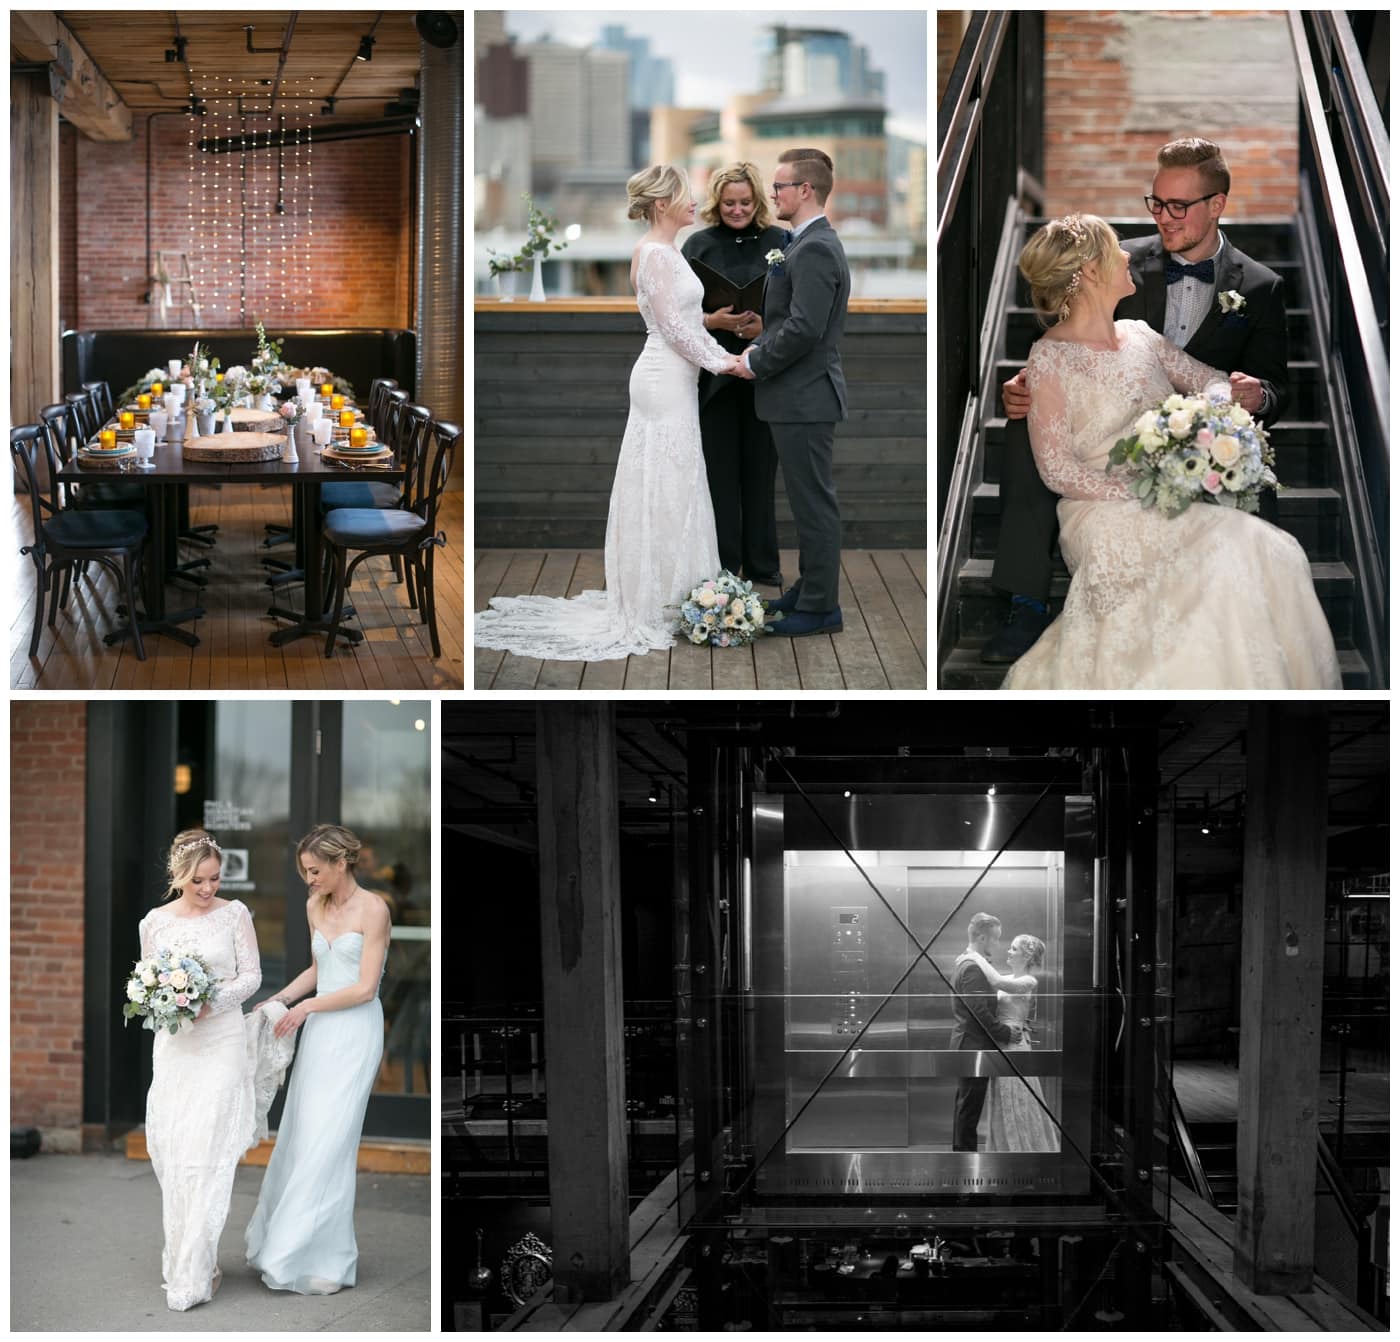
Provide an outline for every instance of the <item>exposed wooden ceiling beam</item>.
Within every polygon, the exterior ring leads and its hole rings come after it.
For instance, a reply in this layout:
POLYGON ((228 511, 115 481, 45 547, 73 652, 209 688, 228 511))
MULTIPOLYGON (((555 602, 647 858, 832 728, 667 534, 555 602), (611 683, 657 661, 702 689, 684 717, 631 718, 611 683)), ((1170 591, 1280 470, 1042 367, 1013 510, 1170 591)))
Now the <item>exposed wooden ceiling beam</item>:
POLYGON ((133 138, 132 114, 129 107, 64 24, 53 13, 38 11, 11 11, 11 50, 27 61, 50 64, 50 89, 63 117, 92 140, 109 142, 128 141, 133 138))

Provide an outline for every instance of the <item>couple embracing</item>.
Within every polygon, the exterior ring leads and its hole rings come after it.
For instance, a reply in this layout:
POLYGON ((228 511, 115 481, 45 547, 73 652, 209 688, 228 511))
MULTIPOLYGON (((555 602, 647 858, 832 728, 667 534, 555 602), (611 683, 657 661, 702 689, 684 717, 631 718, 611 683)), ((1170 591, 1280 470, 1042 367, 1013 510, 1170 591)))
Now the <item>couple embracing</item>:
POLYGON ((1032 348, 1025 370, 1002 388, 1009 421, 1002 475, 1003 520, 993 583, 1012 594, 1007 623, 983 650, 983 661, 1010 665, 1003 689, 1331 689, 1342 685, 1334 641, 1314 588, 1307 554, 1292 536, 1233 503, 1235 437, 1202 430, 1181 469, 1199 479, 1219 503, 1192 502, 1176 515, 1144 507, 1123 474, 1107 470, 1116 442, 1137 437, 1158 404, 1228 383, 1233 423, 1274 423, 1288 399, 1286 319, 1282 279, 1235 248, 1219 229, 1232 179, 1218 144, 1192 137, 1159 149, 1156 174, 1145 200, 1158 235, 1121 244, 1111 226, 1092 214, 1052 219, 1029 240, 1018 262, 1046 331, 1032 348), (1049 617, 1050 555, 1058 519, 1060 549, 1072 578, 1061 615, 1049 617))
POLYGON ((628 180, 629 216, 649 225, 633 256, 630 277, 647 331, 646 344, 631 373, 629 414, 610 499, 605 546, 605 588, 568 599, 540 596, 496 598, 475 617, 475 645, 541 659, 602 661, 667 649, 675 642, 680 605, 694 588, 721 572, 714 513, 702 444, 697 387, 699 372, 754 381, 754 411, 768 425, 782 466, 800 544, 799 579, 766 609, 783 617, 771 630, 792 637, 839 632, 840 517, 832 470, 835 424, 846 417, 846 391, 839 353, 851 283, 844 251, 823 210, 833 185, 833 161, 818 149, 795 149, 782 154, 770 188, 776 216, 792 230, 789 242, 769 254, 761 334, 739 354, 728 351, 707 331, 702 312, 704 286, 675 245, 678 233, 693 223, 696 208, 685 176, 670 166, 651 167, 628 180))
POLYGON ((169 1310, 183 1311, 211 1300, 222 1282, 217 1247, 229 1210, 236 1166, 246 1151, 267 1135, 266 1117, 291 1058, 297 1029, 302 1036, 274 1149, 246 1236, 246 1261, 270 1289, 327 1295, 356 1283, 357 1255, 353 1216, 360 1131, 383 1048, 383 1012, 377 995, 389 944, 390 917, 386 903, 354 880, 361 842, 344 827, 322 824, 300 841, 295 858, 307 888, 313 964, 246 1016, 240 1007, 261 987, 262 973, 253 917, 244 903, 218 897, 223 852, 213 835, 197 828, 176 836, 167 855, 167 899, 140 921, 141 956, 127 990, 132 1002, 140 1001, 142 983, 155 984, 157 966, 175 966, 158 979, 178 993, 192 972, 213 982, 212 995, 177 1028, 155 1030, 152 1083, 147 1098, 145 1139, 162 1198, 164 1288, 169 1310))

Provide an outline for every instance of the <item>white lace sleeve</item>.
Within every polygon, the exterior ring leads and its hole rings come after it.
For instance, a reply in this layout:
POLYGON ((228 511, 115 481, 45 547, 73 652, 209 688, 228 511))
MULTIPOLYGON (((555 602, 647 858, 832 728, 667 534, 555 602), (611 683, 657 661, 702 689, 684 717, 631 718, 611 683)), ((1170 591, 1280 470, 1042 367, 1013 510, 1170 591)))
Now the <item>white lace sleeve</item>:
POLYGON ((1085 465, 1074 455, 1068 406, 1064 386, 1051 358, 1036 346, 1027 364, 1027 385, 1032 397, 1027 423, 1033 454, 1038 471, 1047 487, 1066 500, 1121 500, 1133 497, 1126 483, 1085 465))
POLYGON ((232 935, 235 953, 236 974, 233 978, 220 982, 210 1008, 210 1015, 220 1014, 238 1007, 259 988, 261 981, 260 957, 251 915, 245 906, 239 902, 232 917, 232 935))
POLYGON ((656 326, 668 344, 687 361, 717 374, 730 366, 733 357, 704 329, 701 306, 697 303, 687 302, 678 291, 678 280, 690 273, 679 253, 666 246, 645 247, 638 265, 637 282, 639 294, 644 287, 656 326))
POLYGON ((149 913, 139 923, 140 949, 140 958, 144 960, 149 959, 154 953, 153 928, 153 915, 149 913))
POLYGON ((1212 382, 1228 382, 1228 374, 1213 368, 1189 355, 1146 323, 1139 320, 1139 325, 1151 344, 1157 357, 1175 390, 1180 393, 1200 393, 1212 382))

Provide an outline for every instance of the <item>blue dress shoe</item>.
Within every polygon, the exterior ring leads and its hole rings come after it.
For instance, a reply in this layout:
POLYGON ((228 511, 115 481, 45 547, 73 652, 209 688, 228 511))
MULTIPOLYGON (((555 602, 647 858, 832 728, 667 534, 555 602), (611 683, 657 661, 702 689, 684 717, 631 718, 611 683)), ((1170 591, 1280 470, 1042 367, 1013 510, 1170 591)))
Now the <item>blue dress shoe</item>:
POLYGON ((839 606, 832 610, 823 612, 794 611, 772 625, 772 633, 788 637, 798 637, 839 633, 843 628, 842 612, 839 606))
POLYGON ((1024 656, 1037 641, 1052 621, 1048 610, 1023 600, 1013 600, 1004 623, 984 644, 980 657, 983 663, 995 665, 1010 664, 1024 656))
POLYGON ((771 600, 765 600, 765 609, 770 613, 782 613, 786 615, 795 611, 800 594, 800 589, 795 586, 779 597, 771 600))

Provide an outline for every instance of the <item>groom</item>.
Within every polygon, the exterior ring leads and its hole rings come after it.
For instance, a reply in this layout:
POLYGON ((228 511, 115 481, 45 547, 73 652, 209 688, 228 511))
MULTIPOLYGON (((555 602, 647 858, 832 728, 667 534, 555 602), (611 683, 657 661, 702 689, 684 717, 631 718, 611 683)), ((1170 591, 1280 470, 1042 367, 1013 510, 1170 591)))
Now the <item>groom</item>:
MULTIPOLYGON (((1157 153, 1157 172, 1145 202, 1159 233, 1122 242, 1137 291, 1118 304, 1116 319, 1142 319, 1194 358, 1228 372, 1235 401, 1269 427, 1279 418, 1288 400, 1287 331, 1283 279, 1232 246, 1219 229, 1232 179, 1219 146, 1206 139, 1188 138, 1166 144, 1157 153)), ((1008 421, 1002 457, 1000 538, 992 576, 993 585, 1013 595, 1006 622, 983 646, 981 661, 993 664, 1013 663, 1028 651, 1049 624, 1050 552, 1057 534, 1056 497, 1042 482, 1034 465, 1025 418, 1031 403, 1023 368, 1001 388, 1008 421)), ((1261 515, 1271 521, 1275 502, 1267 492, 1261 499, 1261 515)))
MULTIPOLYGON (((992 915, 979 912, 973 916, 968 927, 968 946, 955 962, 953 1010, 954 1024, 950 1037, 950 1046, 957 1050, 994 1049, 993 1040, 1004 1046, 1020 1041, 1018 1028, 999 1022, 996 1016, 997 996, 972 955, 976 953, 992 964, 1000 951, 1001 922, 992 915)), ((982 1113, 990 1076, 980 1075, 959 1077, 954 1109, 953 1151, 977 1151, 977 1128, 982 1113)))
POLYGON ((851 285, 845 253, 823 210, 833 185, 832 159, 818 149, 795 149, 781 155, 771 190, 777 215, 793 232, 784 253, 771 256, 764 301, 762 336, 744 351, 742 375, 755 379, 755 414, 770 425, 799 537, 799 577, 794 586, 767 607, 785 617, 769 626, 773 633, 790 637, 837 633, 843 628, 839 603, 840 515, 832 471, 835 424, 846 417, 846 390, 839 351, 851 285))

